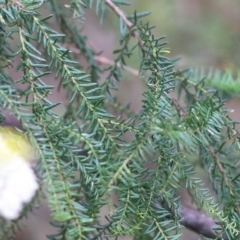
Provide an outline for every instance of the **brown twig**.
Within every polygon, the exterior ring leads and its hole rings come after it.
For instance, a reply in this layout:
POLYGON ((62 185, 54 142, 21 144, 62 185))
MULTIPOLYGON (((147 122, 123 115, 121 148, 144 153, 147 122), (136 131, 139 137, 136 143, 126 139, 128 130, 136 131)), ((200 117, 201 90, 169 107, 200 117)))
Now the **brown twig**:
POLYGON ((180 115, 181 116, 186 117, 188 114, 187 113, 177 100, 177 98, 176 100, 173 96, 172 98, 172 101, 174 106, 175 106, 178 111, 180 115))
MULTIPOLYGON (((111 66, 115 64, 115 62, 103 56, 95 56, 94 58, 97 62, 109 65, 111 66)), ((123 65, 122 66, 118 63, 115 65, 119 68, 121 68, 121 67, 125 70, 129 72, 135 76, 139 76, 139 71, 136 69, 123 65)))
POLYGON ((12 116, 10 112, 6 110, 2 110, 1 113, 3 113, 3 114, 5 118, 0 124, 1 126, 14 127, 19 128, 17 129, 23 130, 23 127, 21 123, 17 118, 17 117, 13 115, 12 116))
POLYGON ((226 184, 226 185, 229 189, 231 195, 233 195, 233 193, 231 185, 227 177, 223 167, 216 153, 212 147, 209 147, 209 149, 212 155, 215 159, 218 167, 221 173, 223 174, 224 180, 226 184))
MULTIPOLYGON (((110 0, 106 0, 106 4, 120 17, 122 18, 122 19, 125 23, 130 30, 133 26, 132 22, 129 20, 128 20, 123 11, 110 0)), ((132 34, 137 34, 136 32, 132 34)))
MULTIPOLYGON (((110 0, 106 0, 106 4, 121 18, 128 28, 130 31, 133 26, 134 26, 132 22, 126 17, 123 11, 110 0)), ((115 63, 115 62, 103 56, 94 56, 94 58, 97 62, 109 65, 114 65, 115 63)), ((130 67, 126 66, 123 66, 118 63, 115 65, 119 68, 121 68, 121 67, 125 70, 129 72, 135 76, 139 76, 139 71, 130 67)), ((137 31, 133 31, 132 34, 137 40, 138 38, 138 43, 142 50, 143 47, 142 42, 137 31)), ((79 49, 71 47, 70 50, 76 53, 80 53, 79 49)), ((96 49, 92 42, 89 41, 89 45, 90 45, 92 49, 96 49)))
POLYGON ((224 235, 224 233, 221 226, 215 223, 215 221, 213 217, 206 214, 190 206, 186 205, 182 205, 180 208, 176 209, 174 207, 170 207, 166 204, 162 203, 161 199, 158 199, 157 204, 157 208, 163 208, 170 212, 172 216, 181 216, 180 223, 181 224, 185 227, 191 230, 208 238, 214 238, 214 239, 220 235, 224 235))
POLYGON ((181 210, 179 211, 180 215, 184 218, 181 220, 181 224, 187 228, 192 230, 196 232, 197 233, 209 238, 215 238, 218 236, 214 229, 221 229, 221 226, 216 224, 213 218, 191 207, 187 206, 183 206, 181 210))
MULTIPOLYGON (((220 172, 223 174, 224 181, 226 185, 229 189, 229 191, 232 197, 233 195, 234 197, 234 192, 233 192, 231 184, 224 170, 224 168, 221 163, 217 155, 217 154, 212 147, 209 147, 209 149, 212 155, 215 159, 220 172)), ((238 213, 240 213, 240 207, 238 206, 236 206, 238 213)))
MULTIPOLYGON (((119 63, 116 63, 110 59, 109 59, 106 57, 102 55, 103 56, 99 55, 95 55, 97 56, 94 56, 94 60, 98 62, 99 63, 100 63, 112 66, 116 64, 116 65, 118 68, 122 68, 127 71, 131 73, 131 74, 135 76, 139 76, 139 72, 138 70, 124 65, 120 65, 119 63)), ((69 47, 65 46, 74 53, 81 54, 81 51, 77 48, 73 47, 69 47)))
MULTIPOLYGON (((106 0, 106 4, 121 18, 128 28, 130 31, 134 25, 133 24, 125 15, 123 11, 117 6, 111 1, 113 0, 106 0)), ((136 31, 132 31, 132 35, 137 39, 138 39, 138 43, 141 48, 142 50, 143 48, 143 44, 141 40, 138 32, 136 31)))

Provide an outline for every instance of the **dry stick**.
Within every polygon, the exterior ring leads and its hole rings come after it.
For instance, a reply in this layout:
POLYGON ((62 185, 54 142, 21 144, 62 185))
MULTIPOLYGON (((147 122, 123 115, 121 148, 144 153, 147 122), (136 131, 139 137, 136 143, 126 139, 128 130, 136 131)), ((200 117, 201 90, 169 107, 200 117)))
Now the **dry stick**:
MULTIPOLYGON (((106 0, 106 4, 123 20, 129 29, 131 29, 133 26, 132 22, 129 20, 128 20, 123 11, 110 0, 106 0)), ((138 35, 136 32, 134 33, 138 35)))
POLYGON ((174 106, 175 106, 178 111, 180 115, 181 116, 186 117, 188 115, 186 111, 184 109, 174 97, 170 97, 172 98, 172 102, 174 106))
POLYGON ((224 232, 223 234, 221 226, 216 224, 214 218, 190 206, 186 205, 182 205, 180 209, 176 209, 171 208, 164 204, 162 204, 160 199, 158 199, 157 203, 158 207, 164 208, 165 209, 171 213, 172 215, 176 215, 176 210, 181 217, 180 223, 187 228, 195 232, 204 236, 205 237, 214 239, 222 235, 223 239, 225 239, 224 232))
MULTIPOLYGON (((105 64, 112 66, 116 63, 115 62, 103 56, 94 56, 94 58, 97 62, 105 64)), ((122 66, 118 63, 115 65, 119 68, 121 68, 121 67, 125 70, 138 77, 139 75, 139 71, 136 69, 123 65, 122 66)))
MULTIPOLYGON (((234 196, 233 190, 232 189, 231 182, 228 178, 220 161, 217 155, 217 154, 212 147, 209 147, 210 151, 212 155, 215 159, 218 167, 220 171, 223 175, 226 186, 228 187, 231 195, 234 196)), ((239 206, 237 207, 238 213, 240 213, 240 208, 239 206)))
MULTIPOLYGON (((110 0, 106 0, 106 4, 120 17, 127 26, 129 29, 130 31, 133 26, 133 23, 129 20, 128 19, 125 15, 123 11, 110 0)), ((137 31, 133 31, 132 34, 134 37, 138 39, 138 43, 141 49, 143 49, 143 45, 139 35, 137 31)))
MULTIPOLYGON (((108 58, 104 56, 97 55, 93 57, 95 61, 101 64, 105 64, 111 66, 115 65, 115 63, 115 62, 108 58)), ((122 67, 118 62, 116 65, 118 68, 122 68, 126 71, 130 72, 133 75, 137 77, 139 76, 139 72, 138 70, 124 65, 122 67)), ((70 50, 74 53, 79 54, 81 54, 81 52, 78 48, 66 46, 66 48, 70 50)))
MULTIPOLYGON (((125 65, 122 65, 118 62, 114 62, 113 60, 109 59, 106 57, 102 55, 95 55, 94 58, 94 60, 100 63, 101 63, 112 66, 116 65, 116 67, 121 68, 129 72, 135 76, 139 77, 139 72, 138 70, 125 65)), ((88 43, 91 49, 95 51, 93 52, 99 52, 99 51, 92 41, 90 40, 89 39, 88 43)), ((81 53, 76 47, 73 51, 76 52, 81 53)))
POLYGON ((212 155, 215 159, 218 167, 220 171, 221 172, 222 172, 224 179, 225 182, 227 187, 228 187, 231 195, 233 195, 233 193, 231 185, 229 182, 229 181, 226 175, 223 167, 216 153, 211 146, 210 148, 209 146, 209 149, 212 155))
POLYGON ((212 217, 208 216, 208 215, 201 212, 191 207, 187 206, 183 206, 181 210, 179 211, 180 215, 184 218, 181 220, 181 224, 187 228, 192 230, 206 237, 211 238, 215 238, 218 236, 215 232, 214 229, 221 229, 221 226, 217 225, 212 217))

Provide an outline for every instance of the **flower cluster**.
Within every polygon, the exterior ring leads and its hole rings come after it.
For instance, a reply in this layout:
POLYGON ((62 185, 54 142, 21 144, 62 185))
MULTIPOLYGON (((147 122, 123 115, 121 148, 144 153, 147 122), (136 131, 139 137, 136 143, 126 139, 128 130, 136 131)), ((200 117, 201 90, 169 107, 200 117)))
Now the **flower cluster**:
POLYGON ((16 157, 15 161, 8 165, 6 165, 0 169, 0 213, 4 218, 9 219, 16 219, 19 215, 21 213, 24 203, 28 203, 32 198, 38 188, 37 178, 29 163, 22 159, 16 157))
POLYGON ((35 193, 38 188, 38 184, 36 175, 31 167, 30 158, 32 158, 32 152, 31 145, 23 135, 8 129, 1 130, 0 131, 0 215, 5 218, 10 220, 18 218, 24 206, 24 204, 30 202, 35 193))

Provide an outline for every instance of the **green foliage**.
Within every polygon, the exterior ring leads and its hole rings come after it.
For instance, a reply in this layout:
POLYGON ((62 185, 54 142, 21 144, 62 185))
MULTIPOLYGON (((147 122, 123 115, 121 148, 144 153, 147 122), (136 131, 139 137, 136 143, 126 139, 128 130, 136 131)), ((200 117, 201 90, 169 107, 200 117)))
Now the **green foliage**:
POLYGON ((149 24, 140 21, 147 13, 135 13, 127 18, 113 6, 129 5, 124 1, 79 1, 75 0, 65 5, 56 0, 42 1, 20 1, 0 0, 0 37, 1 41, 0 100, 2 109, 9 109, 20 120, 37 152, 39 163, 36 169, 42 186, 40 192, 24 211, 19 219, 10 223, 1 220, 0 229, 0 239, 11 238, 22 220, 45 192, 54 220, 52 224, 56 229, 56 233, 46 236, 50 239, 119 239, 123 236, 130 236, 134 239, 180 239, 180 217, 177 210, 180 204, 179 190, 184 186, 192 196, 197 207, 206 211, 216 218, 229 239, 235 239, 239 229, 239 212, 240 196, 238 163, 239 159, 239 135, 235 127, 236 123, 228 117, 228 110, 224 108, 225 98, 239 93, 239 79, 234 79, 229 71, 222 75, 218 72, 206 74, 190 70, 179 71, 174 68, 174 61, 165 55, 169 52, 163 37, 155 37, 149 24), (79 29, 79 24, 84 22, 85 8, 93 8, 105 25, 104 16, 107 11, 114 11, 119 21, 120 47, 114 51, 115 57, 113 64, 105 69, 101 69, 95 58, 99 54, 89 46, 88 39, 79 29), (120 104, 114 94, 127 66, 126 62, 137 48, 140 53, 141 60, 140 75, 145 79, 147 88, 143 95, 141 113, 133 112, 129 106, 120 104), (62 115, 57 114, 56 108, 64 104, 51 101, 50 97, 54 88, 66 91, 67 107, 62 115), (215 195, 204 187, 202 179, 196 177, 196 165, 191 155, 198 156, 197 166, 207 170, 215 195), (79 63, 78 58, 67 46, 74 46, 82 55, 87 63, 88 71, 79 63), (104 207, 108 206, 107 224, 100 221, 100 211, 104 207), (48 84, 47 77, 55 75, 57 87, 48 84), (14 80, 8 68, 16 68, 19 78, 14 80), (44 15, 42 9, 50 8, 53 15, 44 15), (108 74, 104 81, 100 81, 103 72, 108 74), (59 32, 53 29, 54 21, 59 27, 59 32), (178 100, 173 97, 173 91, 178 93, 178 100), (130 40, 135 36, 135 46, 130 40), (128 132, 132 138, 125 138, 128 132), (18 62, 17 66, 13 66, 13 61, 18 62))

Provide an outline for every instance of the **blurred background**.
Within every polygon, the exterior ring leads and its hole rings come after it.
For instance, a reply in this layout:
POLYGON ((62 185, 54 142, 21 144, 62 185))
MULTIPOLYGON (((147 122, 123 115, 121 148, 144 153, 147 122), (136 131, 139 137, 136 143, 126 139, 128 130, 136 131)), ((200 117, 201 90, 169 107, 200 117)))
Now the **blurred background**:
MULTIPOLYGON (((175 1, 171 0, 132 0, 130 7, 125 7, 121 8, 130 15, 134 13, 134 9, 138 12, 150 10, 152 14, 141 20, 157 27, 153 31, 156 36, 161 36, 166 35, 166 40, 169 44, 170 52, 169 57, 180 57, 181 59, 177 64, 177 68, 194 67, 204 67, 207 69, 211 67, 218 69, 229 69, 235 73, 239 71, 240 55, 240 0, 213 0, 209 1, 201 0, 179 0, 175 1)), ((86 34, 92 45, 98 51, 102 51, 101 55, 110 61, 114 59, 113 51, 119 46, 119 23, 118 19, 112 11, 107 11, 103 24, 99 24, 99 19, 94 10, 87 10, 86 15, 86 25, 83 29, 83 34, 86 34)), ((45 235, 56 232, 49 224, 50 219, 50 212, 45 201, 41 208, 35 210, 24 223, 26 226, 22 231, 17 234, 16 240, 42 240, 47 239, 45 235)), ((116 94, 120 102, 124 103, 128 102, 132 102, 131 109, 137 112, 141 107, 142 93, 145 88, 145 81, 134 74, 127 72, 123 76, 122 80, 119 85, 119 90, 116 94)), ((64 91, 53 91, 52 101, 64 103, 57 110, 59 114, 63 114, 66 102, 64 91)), ((230 116, 239 121, 239 101, 236 97, 233 101, 229 102, 227 106, 237 110, 230 116)), ((129 61, 131 68, 138 70, 139 64, 139 56, 137 52, 129 61)), ((197 240, 198 236, 189 231, 185 230, 182 239, 187 240, 197 240)), ((46 82, 51 85, 58 85, 57 81, 49 77, 46 82)), ((13 68, 10 72, 14 79, 20 78, 18 74, 13 68)), ((50 10, 42 9, 42 16, 47 16, 50 10)), ((53 21, 52 25, 55 29, 59 29, 57 25, 53 21)), ((79 61, 84 65, 83 59, 79 55, 79 61)), ((63 3, 68 3, 71 1, 60 1, 63 3)), ((105 63, 101 63, 102 67, 106 67, 105 63)), ((102 76, 102 82, 107 74, 102 76)))

